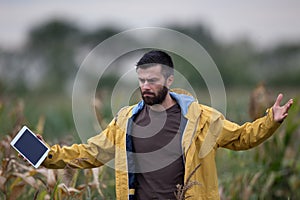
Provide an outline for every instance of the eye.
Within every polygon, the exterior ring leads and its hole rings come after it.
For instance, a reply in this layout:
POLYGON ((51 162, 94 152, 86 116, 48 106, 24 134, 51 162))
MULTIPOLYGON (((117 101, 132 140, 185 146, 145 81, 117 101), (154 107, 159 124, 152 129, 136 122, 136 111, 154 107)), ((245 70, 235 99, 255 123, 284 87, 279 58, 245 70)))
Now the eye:
POLYGON ((143 79, 139 78, 139 82, 141 83, 145 83, 145 79, 143 79))
POLYGON ((149 79, 148 82, 150 83, 154 83, 158 81, 155 79, 149 79))
POLYGON ((139 78, 139 83, 141 84, 145 84, 147 82, 149 84, 155 84, 160 80, 156 78, 148 79, 139 78))

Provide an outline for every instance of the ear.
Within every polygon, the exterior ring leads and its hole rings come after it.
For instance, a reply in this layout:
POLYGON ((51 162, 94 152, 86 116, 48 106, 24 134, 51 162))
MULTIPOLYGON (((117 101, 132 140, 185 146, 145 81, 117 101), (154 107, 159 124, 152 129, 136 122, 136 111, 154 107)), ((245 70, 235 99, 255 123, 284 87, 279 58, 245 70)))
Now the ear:
POLYGON ((174 80, 174 75, 171 75, 167 78, 166 83, 167 88, 171 88, 170 87, 172 84, 174 80))

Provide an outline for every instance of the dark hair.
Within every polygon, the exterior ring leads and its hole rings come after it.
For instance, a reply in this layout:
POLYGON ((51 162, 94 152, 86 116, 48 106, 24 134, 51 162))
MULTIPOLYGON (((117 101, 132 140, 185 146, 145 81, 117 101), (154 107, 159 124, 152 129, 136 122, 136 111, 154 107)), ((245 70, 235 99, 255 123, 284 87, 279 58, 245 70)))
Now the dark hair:
POLYGON ((136 65, 136 69, 140 68, 144 69, 145 68, 151 67, 158 64, 161 64, 162 68, 162 72, 165 77, 166 78, 170 77, 169 76, 174 74, 174 68, 172 58, 165 52, 158 50, 153 50, 143 55, 143 57, 138 61, 136 65))

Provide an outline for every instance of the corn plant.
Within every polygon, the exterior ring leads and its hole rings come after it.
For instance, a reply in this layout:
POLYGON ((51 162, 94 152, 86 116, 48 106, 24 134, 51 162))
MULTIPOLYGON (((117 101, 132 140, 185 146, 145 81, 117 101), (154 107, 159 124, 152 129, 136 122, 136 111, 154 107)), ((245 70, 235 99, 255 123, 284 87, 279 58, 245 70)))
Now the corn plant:
MULTIPOLYGON (((0 142, 0 156, 1 160, 0 177, 0 199, 14 200, 21 199, 36 199, 40 200, 49 199, 57 200, 64 199, 114 199, 114 194, 106 191, 114 187, 111 175, 106 167, 82 170, 70 168, 68 165, 63 169, 58 170, 48 169, 41 167, 37 169, 30 166, 17 156, 17 154, 10 146, 11 141, 23 124, 27 123, 24 114, 24 103, 21 101, 10 110, 7 110, 4 103, 0 101, 0 124, 8 122, 7 129, 9 129, 8 133, 1 135, 4 135, 0 142), (109 184, 105 184, 102 182, 108 182, 109 184)), ((44 127, 46 120, 44 116, 41 116, 33 129, 35 133, 43 134, 44 127)))
POLYGON ((186 193, 191 187, 196 186, 201 186, 201 184, 199 182, 195 181, 191 181, 191 178, 198 169, 200 168, 201 164, 202 163, 199 163, 188 176, 186 182, 185 181, 184 185, 179 184, 175 187, 177 187, 177 191, 175 193, 176 200, 183 200, 193 197, 191 196, 186 196, 186 193))
POLYGON ((233 156, 229 159, 235 160, 233 162, 240 166, 246 166, 242 171, 237 170, 233 172, 229 172, 227 177, 222 177, 228 180, 221 182, 220 187, 222 192, 221 199, 241 199, 245 200, 254 199, 300 199, 300 127, 300 105, 298 100, 294 98, 294 105, 290 108, 288 116, 281 126, 269 140, 249 152, 229 152, 227 153, 233 156), (224 191, 224 187, 226 187, 226 191, 224 191))

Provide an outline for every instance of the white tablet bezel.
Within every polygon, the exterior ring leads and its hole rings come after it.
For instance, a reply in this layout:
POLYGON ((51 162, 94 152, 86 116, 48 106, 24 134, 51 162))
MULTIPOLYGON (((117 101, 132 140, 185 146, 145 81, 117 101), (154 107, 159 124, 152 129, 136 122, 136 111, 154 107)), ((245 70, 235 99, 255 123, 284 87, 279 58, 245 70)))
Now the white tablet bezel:
POLYGON ((11 142, 10 145, 29 162, 33 167, 38 168, 41 164, 46 158, 50 150, 48 146, 33 133, 28 127, 24 126, 22 128, 14 138, 11 142), (47 150, 44 153, 39 159, 37 163, 35 164, 34 164, 28 159, 23 154, 15 145, 16 143, 19 139, 25 132, 25 131, 29 131, 29 133, 33 135, 37 140, 40 143, 44 146, 45 146, 47 150))

